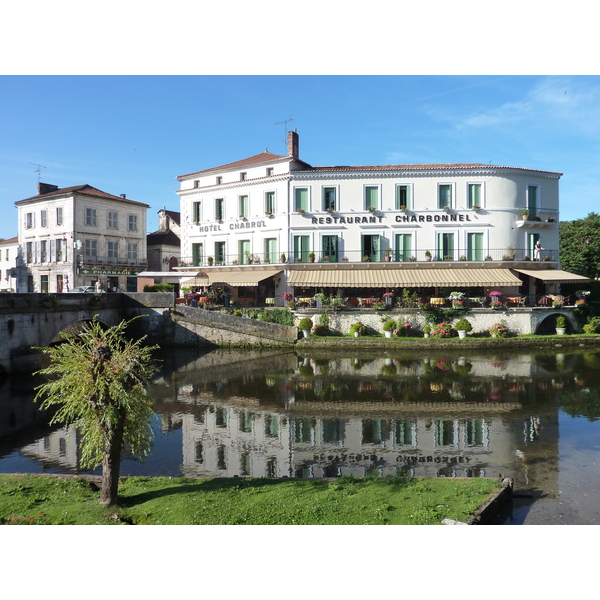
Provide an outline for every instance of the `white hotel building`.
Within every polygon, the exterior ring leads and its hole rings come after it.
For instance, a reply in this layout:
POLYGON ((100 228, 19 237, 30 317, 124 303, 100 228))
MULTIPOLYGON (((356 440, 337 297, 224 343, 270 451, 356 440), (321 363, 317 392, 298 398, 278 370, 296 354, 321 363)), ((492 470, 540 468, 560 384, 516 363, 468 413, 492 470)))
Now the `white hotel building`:
POLYGON ((408 287, 422 290, 441 287, 467 288, 483 292, 492 287, 508 293, 529 295, 555 291, 558 284, 572 280, 574 276, 559 270, 559 173, 481 164, 387 165, 373 166, 311 166, 299 158, 299 136, 296 131, 288 133, 288 156, 278 156, 267 151, 243 160, 177 177, 180 182, 182 258, 187 268, 201 266, 205 283, 224 282, 234 286, 258 286, 257 298, 280 295, 284 291, 313 288, 371 288, 388 289, 408 287), (544 250, 536 253, 534 246, 539 239, 544 250))

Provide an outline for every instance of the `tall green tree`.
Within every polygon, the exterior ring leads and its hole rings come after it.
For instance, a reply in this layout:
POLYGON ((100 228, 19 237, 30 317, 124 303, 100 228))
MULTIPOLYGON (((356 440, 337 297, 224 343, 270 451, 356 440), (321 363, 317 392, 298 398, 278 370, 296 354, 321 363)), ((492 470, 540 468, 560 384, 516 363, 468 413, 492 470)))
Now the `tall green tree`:
POLYGON ((595 280, 600 273, 600 215, 592 212, 585 218, 572 221, 560 222, 560 240, 559 244, 561 265, 567 271, 588 277, 595 280))
POLYGON ((150 420, 153 413, 152 402, 148 397, 146 387, 154 371, 151 354, 154 347, 143 346, 144 338, 136 341, 127 340, 125 336, 128 321, 122 321, 119 325, 106 329, 95 319, 84 326, 80 334, 65 335, 65 341, 59 345, 39 349, 50 357, 50 365, 37 372, 48 377, 48 381, 37 388, 36 401, 41 399, 41 408, 60 406, 50 422, 76 426, 82 437, 81 464, 84 468, 94 468, 102 464, 102 480, 100 503, 104 505, 116 504, 117 497, 121 455, 125 443, 132 453, 142 456, 147 454, 151 446, 152 434, 150 420))

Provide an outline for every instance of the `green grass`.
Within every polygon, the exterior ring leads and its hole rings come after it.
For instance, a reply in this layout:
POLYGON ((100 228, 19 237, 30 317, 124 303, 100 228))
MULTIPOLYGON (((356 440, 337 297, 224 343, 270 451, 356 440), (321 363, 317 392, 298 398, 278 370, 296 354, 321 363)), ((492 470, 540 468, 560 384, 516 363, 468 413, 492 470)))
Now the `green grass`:
POLYGON ((480 478, 466 479, 439 478, 435 479, 367 479, 341 478, 335 481, 309 480, 143 478, 128 478, 119 487, 119 506, 105 509, 98 504, 99 492, 86 482, 76 479, 63 479, 34 475, 0 475, 0 524, 157 524, 180 525, 202 524, 209 525, 236 524, 272 525, 283 524, 414 524, 439 524, 444 517, 464 522, 499 486, 499 482, 480 478))

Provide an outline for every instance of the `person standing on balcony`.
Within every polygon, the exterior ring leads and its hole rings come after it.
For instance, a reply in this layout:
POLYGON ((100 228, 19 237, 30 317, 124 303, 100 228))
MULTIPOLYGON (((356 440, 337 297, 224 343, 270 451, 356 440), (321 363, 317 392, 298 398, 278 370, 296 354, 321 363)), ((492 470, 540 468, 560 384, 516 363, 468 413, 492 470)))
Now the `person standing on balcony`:
POLYGON ((534 260, 539 261, 540 259, 540 252, 541 250, 545 250, 546 249, 541 246, 541 243, 539 239, 535 242, 534 249, 534 260))

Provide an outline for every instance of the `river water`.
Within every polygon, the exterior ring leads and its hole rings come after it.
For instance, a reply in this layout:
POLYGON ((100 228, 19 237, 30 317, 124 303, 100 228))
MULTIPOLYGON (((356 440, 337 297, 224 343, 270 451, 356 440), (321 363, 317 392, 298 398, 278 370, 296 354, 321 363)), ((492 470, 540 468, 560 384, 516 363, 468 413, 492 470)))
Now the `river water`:
MULTIPOLYGON (((370 474, 439 477, 509 477, 514 479, 514 505, 496 520, 503 524, 600 524, 600 507, 596 500, 600 491, 600 352, 572 351, 507 352, 476 350, 457 352, 445 350, 371 352, 363 351, 220 351, 172 351, 161 357, 160 369, 148 391, 156 403, 154 449, 144 463, 126 456, 122 464, 122 475, 225 477, 291 477, 316 478, 370 474)), ((77 433, 48 425, 49 416, 32 403, 34 380, 8 378, 0 385, 0 472, 80 472, 77 433)))

